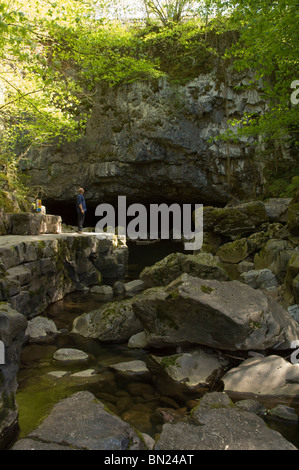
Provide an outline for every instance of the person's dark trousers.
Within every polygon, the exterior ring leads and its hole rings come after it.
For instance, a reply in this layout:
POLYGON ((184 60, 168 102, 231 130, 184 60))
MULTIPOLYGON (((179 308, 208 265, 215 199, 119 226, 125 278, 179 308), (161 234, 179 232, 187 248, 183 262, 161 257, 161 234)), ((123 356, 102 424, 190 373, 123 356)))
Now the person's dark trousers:
POLYGON ((84 231, 83 230, 83 225, 85 217, 85 213, 82 214, 80 211, 78 214, 78 232, 84 231))

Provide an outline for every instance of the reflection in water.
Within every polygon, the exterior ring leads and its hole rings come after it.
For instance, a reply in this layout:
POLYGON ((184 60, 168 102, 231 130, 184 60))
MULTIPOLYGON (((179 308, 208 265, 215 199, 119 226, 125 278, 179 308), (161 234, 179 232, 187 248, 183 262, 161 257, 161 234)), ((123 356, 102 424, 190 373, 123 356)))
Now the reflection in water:
POLYGON ((48 307, 43 316, 51 318, 61 332, 51 344, 27 344, 23 349, 21 359, 21 366, 18 378, 19 387, 17 393, 17 399, 19 410, 20 437, 24 437, 39 424, 56 402, 80 390, 89 390, 112 411, 141 431, 153 436, 161 431, 163 422, 172 420, 184 415, 196 404, 196 400, 202 396, 202 391, 192 392, 184 386, 179 384, 175 386, 174 382, 166 376, 151 358, 149 351, 128 348, 126 344, 105 344, 93 339, 86 338, 70 333, 74 318, 82 313, 99 307, 100 303, 96 294, 78 292, 70 295, 48 307), (90 360, 86 363, 61 364, 53 360, 53 354, 58 348, 79 348, 90 355, 90 360), (113 371, 109 366, 118 363, 137 359, 145 362, 150 372, 134 376, 113 371), (94 375, 80 376, 72 375, 90 369, 94 371, 94 375), (60 371, 57 375, 49 375, 49 372, 60 371))

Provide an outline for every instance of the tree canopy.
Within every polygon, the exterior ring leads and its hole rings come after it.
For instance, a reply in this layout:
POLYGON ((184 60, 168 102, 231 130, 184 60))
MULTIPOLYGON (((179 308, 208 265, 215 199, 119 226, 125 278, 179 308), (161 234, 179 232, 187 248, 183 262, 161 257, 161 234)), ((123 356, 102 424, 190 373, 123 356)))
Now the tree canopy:
POLYGON ((298 16, 296 0, 232 0, 228 1, 210 0, 141 0, 117 2, 113 0, 68 0, 62 3, 51 0, 1 0, 0 5, 0 134, 1 141, 0 164, 1 187, 20 187, 17 175, 18 159, 34 147, 75 140, 83 133, 93 102, 93 94, 97 83, 106 83, 112 86, 139 80, 154 80, 164 76, 182 83, 209 69, 214 59, 227 60, 235 70, 250 70, 255 73, 249 86, 258 86, 267 104, 262 115, 246 115, 232 126, 235 130, 222 137, 236 139, 240 133, 254 135, 260 139, 295 142, 298 128, 298 106, 291 101, 292 85, 299 78, 298 61, 298 16), (209 42, 210 33, 219 37, 229 31, 234 31, 234 41, 223 49, 209 42), (130 17, 140 11, 138 19, 130 17))

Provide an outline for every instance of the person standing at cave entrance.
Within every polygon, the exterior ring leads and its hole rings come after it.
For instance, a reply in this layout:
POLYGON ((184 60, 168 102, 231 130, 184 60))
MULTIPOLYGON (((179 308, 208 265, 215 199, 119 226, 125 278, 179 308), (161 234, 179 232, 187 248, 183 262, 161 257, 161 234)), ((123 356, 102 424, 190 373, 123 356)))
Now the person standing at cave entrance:
POLYGON ((86 204, 86 202, 84 196, 84 190, 83 188, 79 188, 78 193, 76 200, 76 206, 78 218, 78 233, 82 233, 83 231, 83 226, 85 217, 85 213, 87 209, 86 204))

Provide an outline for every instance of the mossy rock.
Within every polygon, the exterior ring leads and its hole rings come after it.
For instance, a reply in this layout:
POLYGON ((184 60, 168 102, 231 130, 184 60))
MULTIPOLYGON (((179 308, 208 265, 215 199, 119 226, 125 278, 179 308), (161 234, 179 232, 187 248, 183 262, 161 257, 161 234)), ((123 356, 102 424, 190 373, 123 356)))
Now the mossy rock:
POLYGON ((287 225, 291 234, 295 236, 299 236, 299 201, 294 203, 290 204, 288 211, 288 220, 287 225))
POLYGON ((234 207, 217 208, 206 206, 203 210, 203 225, 204 231, 208 231, 227 236, 243 235, 253 233, 264 224, 269 222, 269 220, 264 204, 259 201, 241 204, 234 207))
POLYGON ((122 301, 110 302, 97 309, 87 313, 84 313, 75 319, 73 323, 72 333, 78 334, 85 337, 97 339, 104 342, 118 342, 127 341, 133 335, 138 333, 143 330, 143 329, 139 321, 135 316, 132 306, 132 299, 127 299, 122 301))

